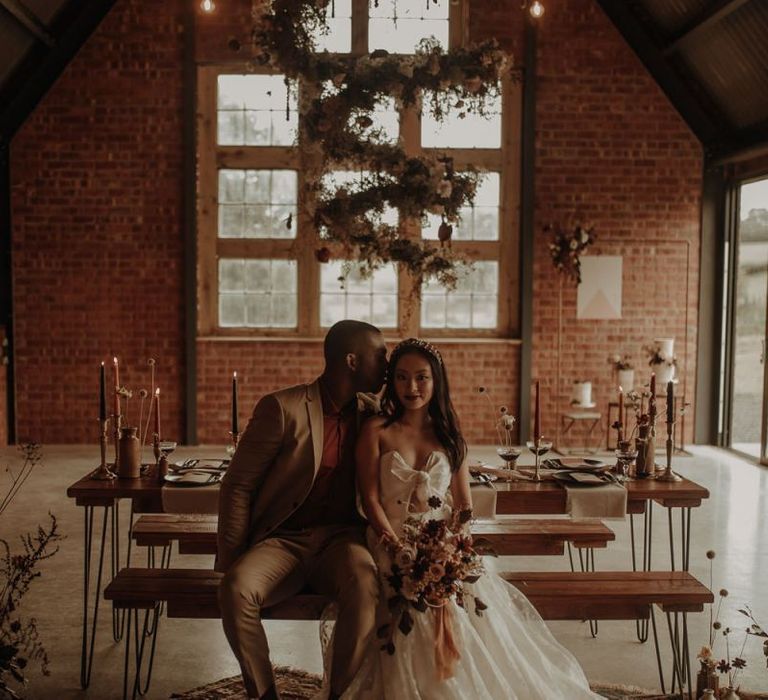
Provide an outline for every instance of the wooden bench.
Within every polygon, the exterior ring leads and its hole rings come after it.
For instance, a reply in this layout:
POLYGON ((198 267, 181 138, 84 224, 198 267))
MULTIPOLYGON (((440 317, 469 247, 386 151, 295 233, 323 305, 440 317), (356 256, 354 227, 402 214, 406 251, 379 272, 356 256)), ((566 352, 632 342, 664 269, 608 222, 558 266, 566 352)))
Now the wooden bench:
MULTIPOLYGON (((488 541, 489 545, 500 555, 560 555, 564 553, 565 544, 569 542, 578 548, 605 548, 609 542, 615 540, 614 532, 599 519, 516 519, 503 517, 495 520, 480 520, 474 523, 472 530, 474 538, 488 541)), ((176 540, 180 554, 216 554, 217 526, 217 515, 161 514, 148 514, 140 517, 133 526, 133 537, 138 545, 166 547, 176 540)))
MULTIPOLYGON (((676 619, 674 632, 670 614, 700 612, 705 605, 713 602, 713 594, 688 572, 652 572, 513 572, 500 574, 524 594, 545 620, 627 620, 652 618, 656 653, 661 684, 664 689, 664 679, 655 620, 652 616, 652 606, 657 605, 666 613, 674 664, 672 691, 677 677, 679 688, 685 684, 679 679, 691 679, 687 627, 684 617, 681 634, 676 619)), ((113 603, 114 608, 128 610, 128 630, 132 612, 156 610, 164 602, 169 618, 220 618, 217 593, 222 574, 208 570, 190 569, 127 568, 120 571, 105 589, 103 597, 113 603)), ((328 599, 319 595, 308 593, 295 596, 261 611, 264 619, 318 620, 328 599)), ((124 680, 124 697, 127 692, 130 635, 126 634, 126 666, 124 680)), ((143 645, 138 658, 134 689, 138 687, 143 645)))

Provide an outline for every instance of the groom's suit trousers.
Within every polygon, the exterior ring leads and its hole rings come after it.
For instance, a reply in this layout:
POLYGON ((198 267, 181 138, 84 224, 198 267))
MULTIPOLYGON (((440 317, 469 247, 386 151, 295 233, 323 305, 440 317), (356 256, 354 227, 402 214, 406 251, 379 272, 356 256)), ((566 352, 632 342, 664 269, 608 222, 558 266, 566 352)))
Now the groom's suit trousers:
POLYGON ((242 669, 246 690, 249 696, 257 698, 274 683, 268 645, 261 618, 261 610, 297 594, 309 585, 313 591, 334 599, 338 605, 338 614, 335 628, 331 677, 332 690, 340 694, 347 687, 362 662, 365 650, 375 627, 375 614, 379 590, 376 568, 370 552, 365 544, 364 527, 359 526, 323 526, 301 531, 276 531, 269 538, 257 543, 240 557, 227 572, 219 589, 219 599, 225 633, 242 669))

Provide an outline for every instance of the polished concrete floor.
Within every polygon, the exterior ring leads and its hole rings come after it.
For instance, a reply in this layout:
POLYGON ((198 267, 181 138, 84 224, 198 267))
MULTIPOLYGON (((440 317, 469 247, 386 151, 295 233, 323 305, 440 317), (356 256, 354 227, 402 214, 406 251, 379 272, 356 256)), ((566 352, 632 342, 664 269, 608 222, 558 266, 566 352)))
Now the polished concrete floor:
MULTIPOLYGON (((37 618, 40 635, 50 656, 50 677, 41 677, 37 668, 31 668, 27 698, 120 698, 124 647, 111 641, 111 617, 107 605, 103 605, 98 629, 93 673, 90 688, 82 692, 79 683, 82 596, 83 514, 65 495, 66 488, 92 467, 98 456, 94 447, 45 446, 43 463, 37 467, 19 495, 0 518, 0 535, 18 549, 18 536, 45 522, 49 511, 56 515, 65 538, 58 553, 41 566, 42 574, 25 598, 23 614, 37 618)), ((749 603, 762 624, 768 628, 768 518, 764 517, 768 500, 768 470, 710 448, 692 448, 695 454, 674 459, 676 470, 710 489, 712 497, 693 514, 691 571, 704 582, 710 582, 706 550, 715 549, 714 589, 728 588, 721 619, 736 630, 744 629, 746 620, 736 610, 749 603)), ((173 620, 162 620, 150 698, 161 698, 238 672, 218 620, 173 620)), ((549 624, 556 637, 578 657, 590 679, 631 684, 652 688, 659 686, 652 644, 636 641, 634 622, 601 622, 598 639, 591 639, 586 623, 559 622, 549 624)), ((319 672, 320 661, 316 622, 268 622, 268 631, 274 662, 319 672)), ((598 568, 624 570, 631 568, 628 521, 610 522, 618 539, 597 557, 598 568)), ((739 682, 752 689, 768 689, 768 672, 759 640, 749 639, 744 654, 749 663, 739 682)), ((518 557, 499 560, 498 566, 523 570, 563 570, 569 565, 564 557, 518 557)), ((669 547, 666 513, 654 508, 654 568, 668 568, 669 547)), ((708 639, 708 613, 691 618, 691 647, 697 649, 708 639)), ((174 555, 174 566, 210 568, 212 557, 174 555)), ((178 456, 216 456, 222 450, 214 448, 179 448, 178 456)), ((18 465, 15 449, 0 450, 0 467, 18 465)), ((120 514, 125 525, 129 508, 124 503, 120 514)), ((743 635, 734 633, 740 647, 743 635)), ((2 486, 7 484, 8 474, 3 474, 2 486)), ((725 649, 720 639, 718 654, 725 649)))

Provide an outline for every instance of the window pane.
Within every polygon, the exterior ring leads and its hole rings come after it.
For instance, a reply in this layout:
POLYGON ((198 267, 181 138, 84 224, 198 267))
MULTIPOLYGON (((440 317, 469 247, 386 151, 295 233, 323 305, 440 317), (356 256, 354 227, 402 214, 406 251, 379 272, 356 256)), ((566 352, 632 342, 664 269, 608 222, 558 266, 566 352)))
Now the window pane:
POLYGON ((421 324, 423 328, 476 329, 492 329, 497 327, 498 301, 498 261, 477 261, 470 272, 460 278, 455 291, 448 291, 432 279, 422 285, 422 303, 421 324))
POLYGON ((227 170, 219 170, 219 224, 218 237, 224 238, 296 238, 296 226, 297 172, 292 170, 227 170))
POLYGON ((393 265, 388 265, 374 272, 370 278, 364 279, 359 275, 359 267, 353 266, 342 288, 339 279, 342 275, 342 263, 337 261, 321 265, 320 300, 320 323, 322 327, 327 327, 340 320, 351 319, 369 322, 381 327, 393 328, 397 326, 397 272, 393 265))
POLYGON ((217 132, 219 145, 277 146, 282 145, 291 145, 296 141, 297 125, 297 84, 292 80, 289 91, 281 75, 252 75, 219 75, 218 80, 217 105, 217 132), (290 113, 286 119, 286 108, 290 113))
POLYGON ((375 3, 369 7, 369 52, 378 49, 385 49, 393 53, 413 53, 416 47, 423 38, 432 37, 436 38, 444 49, 448 49, 449 39, 449 0, 413 2, 404 3, 400 0, 378 0, 378 8, 375 3))
POLYGON ((424 99, 425 104, 422 110, 421 131, 422 145, 426 148, 501 148, 501 96, 487 105, 487 117, 469 112, 461 119, 456 109, 446 114, 442 122, 438 122, 432 115, 426 103, 430 99, 427 94, 424 99))
MULTIPOLYGON (((461 222, 455 225, 452 237, 455 241, 475 240, 499 240, 500 177, 499 172, 484 173, 478 186, 473 206, 460 208, 461 222)), ((442 220, 440 216, 428 214, 426 223, 422 229, 422 236, 426 239, 438 239, 438 229, 442 220)))
POLYGON ((295 328, 297 324, 297 264, 295 260, 241 259, 220 259, 219 264, 219 327, 288 327, 295 328))
POLYGON ((351 26, 352 0, 333 0, 333 3, 329 2, 326 8, 326 21, 328 25, 328 33, 316 33, 314 38, 317 51, 328 51, 332 53, 349 53, 351 49, 351 26))

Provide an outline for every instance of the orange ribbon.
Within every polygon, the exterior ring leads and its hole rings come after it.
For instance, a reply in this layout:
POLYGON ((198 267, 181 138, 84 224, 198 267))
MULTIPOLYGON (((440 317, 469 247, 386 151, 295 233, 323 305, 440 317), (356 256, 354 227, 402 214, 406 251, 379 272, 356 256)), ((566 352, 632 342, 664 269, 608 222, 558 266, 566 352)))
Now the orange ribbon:
POLYGON ((443 605, 435 610, 436 621, 435 634, 435 661, 437 678, 441 682, 454 676, 454 663, 460 659, 460 653, 456 645, 453 631, 452 614, 449 605, 443 605))

